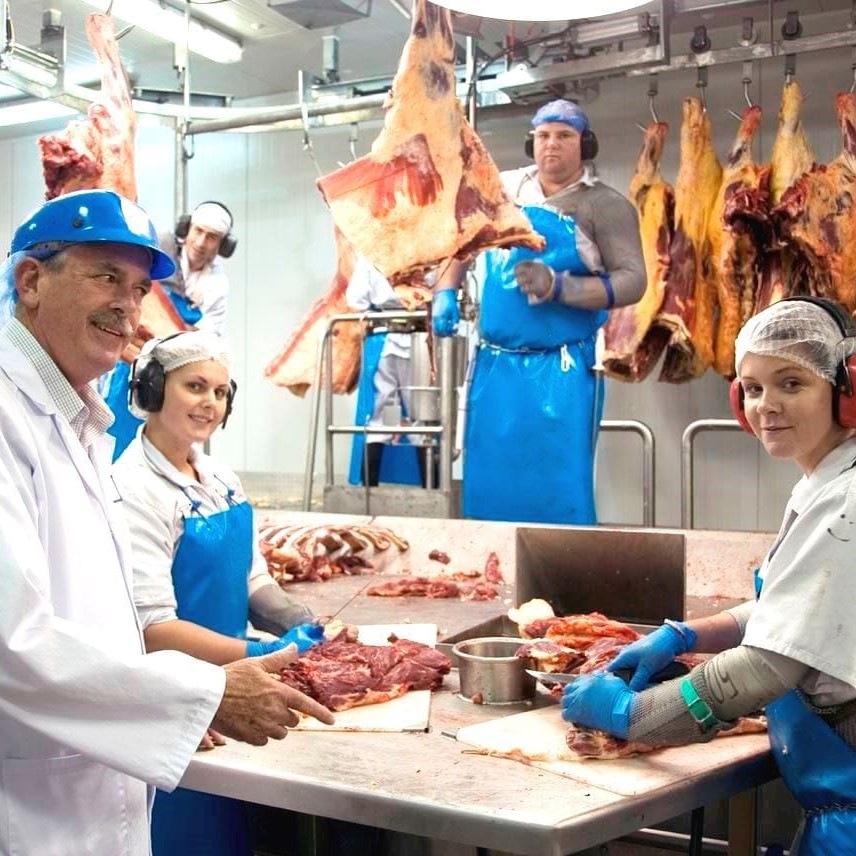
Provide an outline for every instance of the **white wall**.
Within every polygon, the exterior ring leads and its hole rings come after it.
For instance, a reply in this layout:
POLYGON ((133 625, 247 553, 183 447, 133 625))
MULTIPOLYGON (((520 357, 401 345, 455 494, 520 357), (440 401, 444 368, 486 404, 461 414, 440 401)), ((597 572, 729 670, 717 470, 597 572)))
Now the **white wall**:
MULTIPOLYGON (((310 304, 325 290, 335 267, 331 220, 313 183, 317 173, 296 131, 249 134, 226 133, 198 136, 189 169, 191 202, 220 197, 235 213, 238 250, 226 264, 231 283, 229 334, 236 356, 239 390, 236 410, 228 430, 215 438, 213 448, 238 470, 281 473, 299 489, 304 469, 310 412, 308 399, 299 399, 265 381, 261 373, 310 304)), ((791 465, 771 462, 748 435, 715 433, 700 436, 696 443, 696 527, 775 530, 796 471, 791 465)), ((687 424, 700 418, 729 416, 726 383, 713 373, 681 387, 658 383, 655 377, 635 386, 609 381, 605 418, 643 420, 656 435, 656 524, 676 527, 680 522, 680 438, 687 424)), ((647 77, 609 80, 601 84, 600 97, 586 108, 601 142, 600 173, 605 181, 626 193, 642 136, 634 124, 648 122, 647 77)), ((809 96, 804 108, 804 121, 819 160, 830 160, 841 148, 834 107, 835 92, 849 88, 852 76, 850 51, 843 50, 799 57, 798 79, 809 96)), ((636 435, 602 434, 598 466, 598 493, 601 519, 607 522, 641 523, 641 445, 636 435)), ((5 190, 5 204, 0 203, 0 241, 7 243, 13 227, 41 198, 42 184, 35 136, 0 141, 0 184, 5 190)), ((140 200, 162 229, 171 222, 174 187, 173 138, 167 129, 142 127, 137 141, 140 200)), ((720 156, 724 157, 738 125, 726 112, 744 107, 739 65, 711 68, 707 100, 720 156)), ((681 98, 697 93, 693 72, 660 75, 659 117, 671 124, 663 173, 673 181, 677 171, 681 98)), ((756 157, 769 158, 783 77, 782 59, 756 64, 753 95, 764 109, 763 127, 757 138, 756 157)), ((526 119, 484 119, 478 129, 502 169, 522 163, 521 141, 527 128, 526 119)), ((313 133, 315 154, 324 172, 350 158, 347 127, 313 133)), ((378 125, 360 127, 359 154, 365 153, 378 125)), ((337 404, 339 420, 352 420, 354 402, 344 399, 337 404)), ((337 445, 337 471, 345 471, 347 442, 337 445)), ((324 462, 320 448, 315 471, 320 471, 324 462)))

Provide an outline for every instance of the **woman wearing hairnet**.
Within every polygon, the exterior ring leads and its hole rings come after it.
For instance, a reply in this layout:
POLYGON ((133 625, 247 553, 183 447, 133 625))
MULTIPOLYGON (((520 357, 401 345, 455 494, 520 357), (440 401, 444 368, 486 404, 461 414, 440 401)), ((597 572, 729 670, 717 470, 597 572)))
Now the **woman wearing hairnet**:
MULTIPOLYGON (((225 425, 233 403, 236 386, 230 376, 230 359, 219 336, 194 330, 147 343, 133 367, 130 386, 131 408, 145 422, 135 439, 113 467, 113 477, 131 533, 135 600, 148 651, 178 650, 217 664, 276 651, 293 641, 303 650, 322 637, 323 629, 311 623, 312 612, 288 598, 270 576, 257 544, 252 511, 236 474, 198 449, 221 424, 225 425), (256 628, 282 636, 272 642, 246 641, 248 617, 256 628)), ((178 788, 172 795, 157 791, 152 822, 153 853, 158 856, 169 854, 250 854, 242 803, 178 788)))
POLYGON ((566 720, 657 745, 705 741, 738 717, 766 706, 771 743, 782 777, 806 813, 791 853, 804 855, 856 853, 856 582, 853 545, 856 533, 856 407, 851 382, 856 370, 856 331, 846 311, 829 301, 796 298, 778 302, 747 321, 736 342, 735 410, 742 424, 759 438, 770 456, 793 460, 803 473, 788 502, 779 535, 756 574, 757 599, 720 614, 686 623, 671 622, 626 648, 607 669, 636 669, 629 687, 616 675, 600 674, 578 680, 564 691, 563 716, 566 720), (648 688, 648 679, 680 654, 690 651, 721 652, 683 678, 648 688))

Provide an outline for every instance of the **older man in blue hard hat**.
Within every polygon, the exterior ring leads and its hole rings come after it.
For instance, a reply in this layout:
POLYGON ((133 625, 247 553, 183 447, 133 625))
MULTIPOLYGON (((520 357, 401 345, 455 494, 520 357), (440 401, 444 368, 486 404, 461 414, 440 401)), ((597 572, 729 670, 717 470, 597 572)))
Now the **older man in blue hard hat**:
MULTIPOLYGON (((520 249, 490 251, 484 256, 483 288, 479 326, 480 343, 468 392, 463 485, 463 514, 471 518, 586 525, 596 523, 593 470, 595 446, 603 404, 602 381, 594 371, 596 333, 608 318, 608 310, 637 302, 645 292, 646 278, 636 213, 627 199, 598 179, 593 164, 599 146, 584 111, 574 102, 557 99, 535 113, 524 148, 536 164, 501 174, 509 197, 522 208, 548 244, 541 253, 520 249)), ((452 260, 439 280, 433 298, 433 324, 436 335, 453 335, 459 320, 456 291, 463 277, 464 265, 452 260)))
POLYGON ((301 710, 331 723, 329 711, 272 678, 297 654, 294 648, 220 667, 171 650, 146 655, 132 593, 128 535, 120 511, 121 497, 109 477, 110 439, 104 435, 113 418, 92 381, 113 367, 135 331, 150 282, 172 273, 173 261, 159 249, 153 225, 141 208, 111 191, 99 190, 70 193, 45 203, 16 229, 1 280, 14 314, 0 330, 0 658, 0 853, 150 856, 148 818, 151 784, 172 791, 200 743, 214 740, 207 728, 256 744, 283 738, 301 710))

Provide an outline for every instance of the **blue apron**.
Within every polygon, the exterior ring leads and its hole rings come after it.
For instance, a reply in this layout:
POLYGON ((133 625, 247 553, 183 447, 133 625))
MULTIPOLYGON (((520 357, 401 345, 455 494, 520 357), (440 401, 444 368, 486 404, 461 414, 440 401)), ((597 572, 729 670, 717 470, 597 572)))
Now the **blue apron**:
MULTIPOLYGON (((198 511, 198 503, 194 500, 172 565, 172 577, 176 597, 178 617, 232 637, 245 638, 249 607, 248 580, 252 559, 252 546, 255 535, 252 509, 248 502, 234 503, 231 489, 228 496, 231 508, 204 518, 198 511)), ((179 788, 171 793, 156 791, 152 821, 152 856, 251 856, 245 806, 241 801, 179 788)))
MULTIPOLYGON (((373 333, 365 337, 363 344, 360 376, 358 386, 355 425, 366 425, 374 413, 375 394, 374 376, 378 368, 386 340, 387 333, 373 333)), ((400 443, 386 444, 381 459, 379 475, 379 482, 413 485, 421 485, 421 480, 416 449, 405 435, 400 443)), ((365 439, 364 434, 355 434, 353 438, 349 471, 349 483, 354 486, 363 484, 362 476, 365 439)))
MULTIPOLYGON (((110 375, 105 402, 114 414, 114 420, 107 433, 115 438, 113 460, 114 463, 135 437, 139 427, 144 422, 132 414, 129 408, 129 391, 130 365, 120 361, 110 375)), ((165 287, 167 294, 184 322, 194 326, 202 317, 202 311, 192 304, 184 297, 165 287)))
POLYGON ((603 407, 603 383, 591 369, 595 362, 595 334, 607 317, 606 310, 590 311, 553 302, 531 305, 514 278, 514 266, 523 260, 538 259, 556 270, 578 275, 590 274, 577 252, 575 220, 543 207, 525 207, 534 229, 546 238, 547 246, 541 254, 524 249, 489 251, 480 318, 480 341, 468 394, 464 449, 463 516, 478 519, 589 525, 596 523, 593 470, 596 440, 603 407))
MULTIPOLYGON (((856 853, 856 750, 845 741, 816 713, 806 704, 797 691, 792 690, 766 707, 771 747, 782 778, 805 812, 804 823, 795 856, 845 856, 856 853)), ((755 574, 756 598, 761 596, 763 583, 757 568, 755 574)))

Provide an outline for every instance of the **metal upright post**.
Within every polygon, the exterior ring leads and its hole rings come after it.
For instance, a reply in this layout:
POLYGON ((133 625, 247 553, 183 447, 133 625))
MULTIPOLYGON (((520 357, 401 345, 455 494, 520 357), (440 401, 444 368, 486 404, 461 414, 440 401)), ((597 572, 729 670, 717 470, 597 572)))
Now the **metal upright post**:
POLYGON ((442 432, 440 436, 440 489, 447 492, 451 490, 452 484, 453 429, 455 415, 454 398, 454 384, 453 347, 454 343, 452 337, 440 337, 440 403, 442 432))

